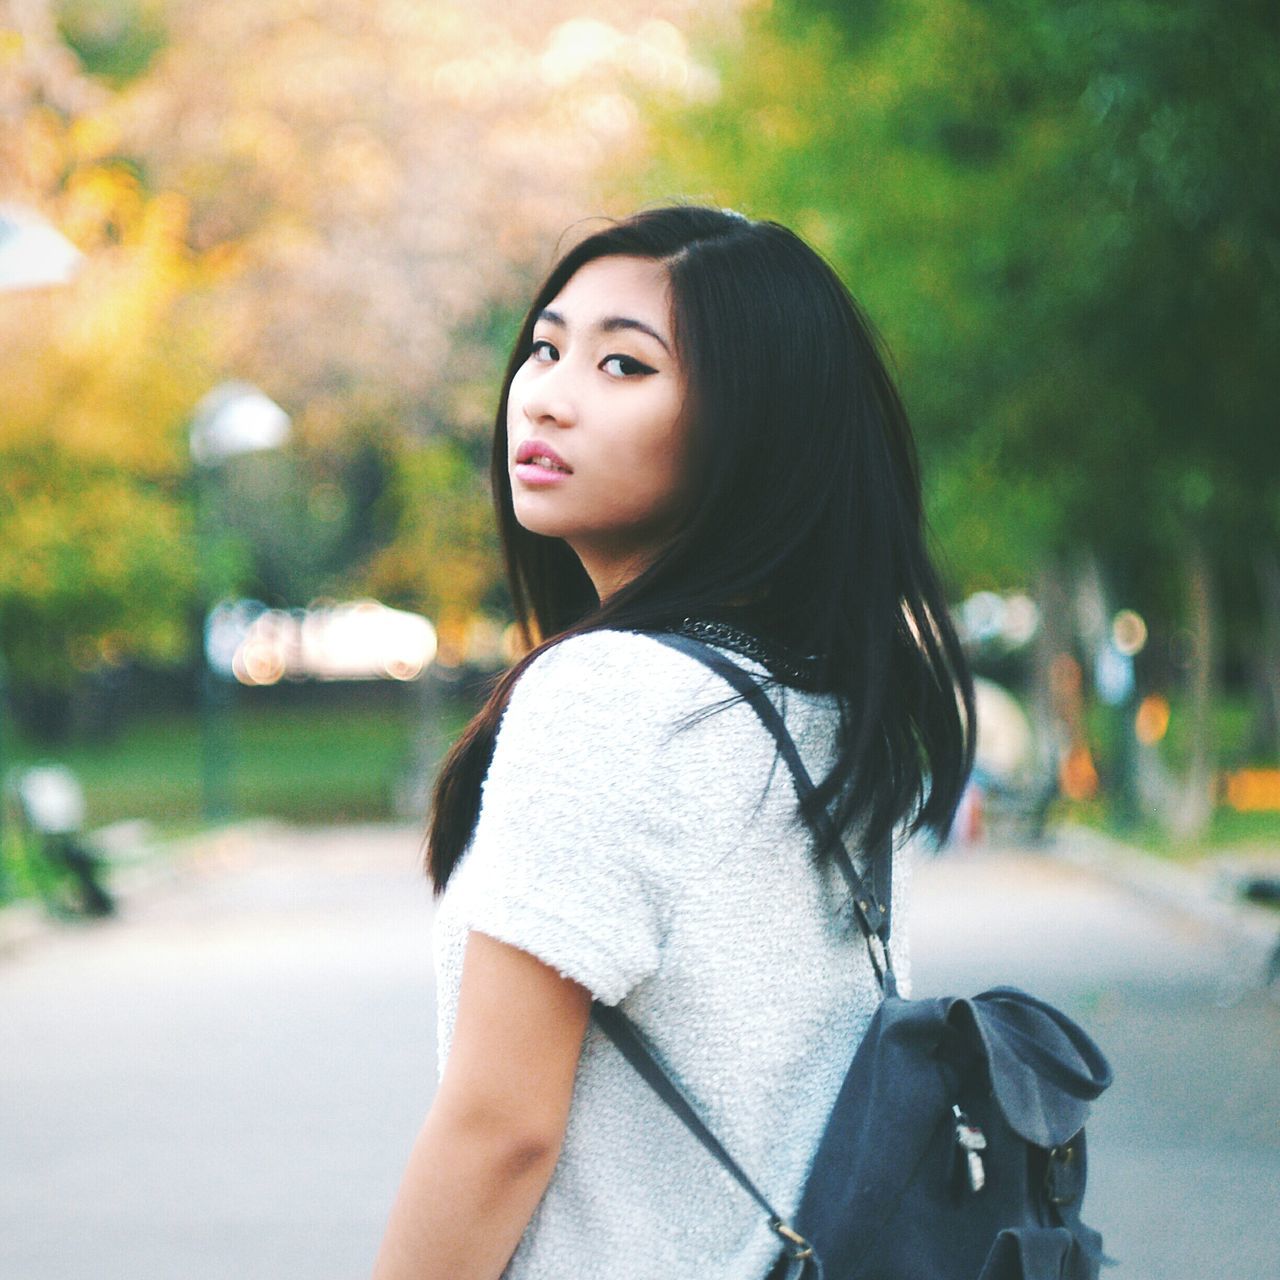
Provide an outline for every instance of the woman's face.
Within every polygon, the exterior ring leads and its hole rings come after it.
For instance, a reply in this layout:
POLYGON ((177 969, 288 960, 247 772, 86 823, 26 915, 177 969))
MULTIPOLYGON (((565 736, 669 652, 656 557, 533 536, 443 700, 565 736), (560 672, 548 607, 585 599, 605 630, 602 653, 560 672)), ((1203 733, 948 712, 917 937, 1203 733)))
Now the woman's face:
POLYGON ((681 413, 686 382, 674 348, 669 281, 664 267, 648 259, 612 255, 584 264, 536 319, 531 354, 516 373, 509 390, 507 419, 509 471, 516 519, 531 532, 564 539, 578 555, 602 599, 643 570, 672 535, 682 511, 686 445, 681 413))

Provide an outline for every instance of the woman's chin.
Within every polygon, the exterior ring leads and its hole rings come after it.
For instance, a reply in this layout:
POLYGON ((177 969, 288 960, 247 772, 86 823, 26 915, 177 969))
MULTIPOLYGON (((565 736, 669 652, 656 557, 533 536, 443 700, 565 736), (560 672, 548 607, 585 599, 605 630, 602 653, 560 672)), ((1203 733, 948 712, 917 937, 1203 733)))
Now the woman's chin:
POLYGON ((522 510, 518 503, 514 508, 514 515, 521 527, 530 533, 550 538, 564 538, 571 530, 563 520, 558 520, 544 511, 531 511, 527 509, 522 510))

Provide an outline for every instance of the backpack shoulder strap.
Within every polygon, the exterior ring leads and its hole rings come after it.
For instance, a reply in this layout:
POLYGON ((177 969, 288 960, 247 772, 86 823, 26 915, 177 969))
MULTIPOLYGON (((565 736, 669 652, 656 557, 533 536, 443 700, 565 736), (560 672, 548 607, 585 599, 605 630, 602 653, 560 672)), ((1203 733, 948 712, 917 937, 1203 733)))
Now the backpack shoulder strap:
MULTIPOLYGON (((831 852, 852 894, 855 920, 867 943, 873 969, 883 990, 897 994, 888 951, 892 873, 892 841, 886 837, 872 859, 873 881, 883 894, 879 899, 859 874, 842 838, 825 808, 816 806, 815 824, 824 848, 831 852)), ((744 697, 773 737, 791 773, 796 792, 804 802, 812 799, 816 789, 780 713, 748 671, 702 642, 678 633, 652 632, 650 637, 699 661, 718 674, 744 697)))
MULTIPOLYGON (((747 1174, 700 1117, 695 1107, 652 1051, 633 1022, 620 1009, 594 1001, 591 1018, 645 1082, 699 1142, 765 1213, 791 1264, 787 1275, 804 1276, 817 1261, 811 1244, 781 1217, 747 1174)), ((828 813, 819 806, 816 824, 820 837, 832 851, 854 898, 855 918, 867 944, 874 971, 885 994, 896 995, 896 983, 888 955, 889 917, 887 908, 892 850, 888 839, 881 853, 885 870, 885 904, 884 908, 866 887, 828 813)), ((646 633, 711 668, 743 696, 773 736, 790 771, 798 794, 807 800, 816 790, 781 716, 753 678, 739 666, 705 644, 680 634, 646 633)))
POLYGON ((597 1001, 593 1003, 592 1018, 646 1083, 709 1153, 768 1216, 768 1224, 781 1241, 787 1256, 794 1263, 802 1263, 813 1257, 813 1248, 774 1208, 753 1181, 703 1121, 693 1105, 655 1056, 633 1023, 618 1008, 604 1005, 597 1001))

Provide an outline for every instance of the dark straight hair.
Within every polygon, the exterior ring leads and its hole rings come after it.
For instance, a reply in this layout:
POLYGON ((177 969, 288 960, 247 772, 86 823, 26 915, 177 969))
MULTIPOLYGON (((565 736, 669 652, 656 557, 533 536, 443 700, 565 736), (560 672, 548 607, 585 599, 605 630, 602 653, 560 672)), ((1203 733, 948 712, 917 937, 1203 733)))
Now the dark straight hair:
MULTIPOLYGON (((471 839, 499 724, 515 682, 539 653, 571 636, 598 629, 660 630, 749 600, 757 628, 779 644, 817 658, 820 684, 836 696, 840 708, 836 760, 814 798, 871 848, 902 822, 946 837, 972 763, 973 696, 971 679, 926 547, 917 456, 906 414, 870 326, 830 265, 782 225, 708 207, 674 206, 640 212, 580 241, 557 263, 533 299, 508 365, 495 421, 491 478, 512 597, 530 652, 507 671, 449 754, 438 778, 427 847, 427 870, 440 892, 471 839), (507 406, 512 377, 529 356, 537 316, 584 264, 614 254, 661 262, 669 274, 676 351, 685 375, 693 501, 676 533, 650 566, 603 602, 568 544, 524 529, 515 518, 508 467, 507 406)), ((800 807, 811 827, 816 809, 800 807)))

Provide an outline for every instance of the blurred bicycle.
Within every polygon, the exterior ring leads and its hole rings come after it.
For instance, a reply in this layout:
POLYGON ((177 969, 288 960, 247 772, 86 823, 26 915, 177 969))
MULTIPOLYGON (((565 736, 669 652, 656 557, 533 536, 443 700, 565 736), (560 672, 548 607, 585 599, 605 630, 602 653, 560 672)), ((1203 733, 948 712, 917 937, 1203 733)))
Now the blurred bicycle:
POLYGON ((84 834, 85 800, 82 786, 70 768, 54 763, 44 763, 17 770, 8 779, 6 801, 16 827, 27 880, 51 914, 59 918, 99 918, 115 914, 116 902, 103 880, 104 861, 84 834))

